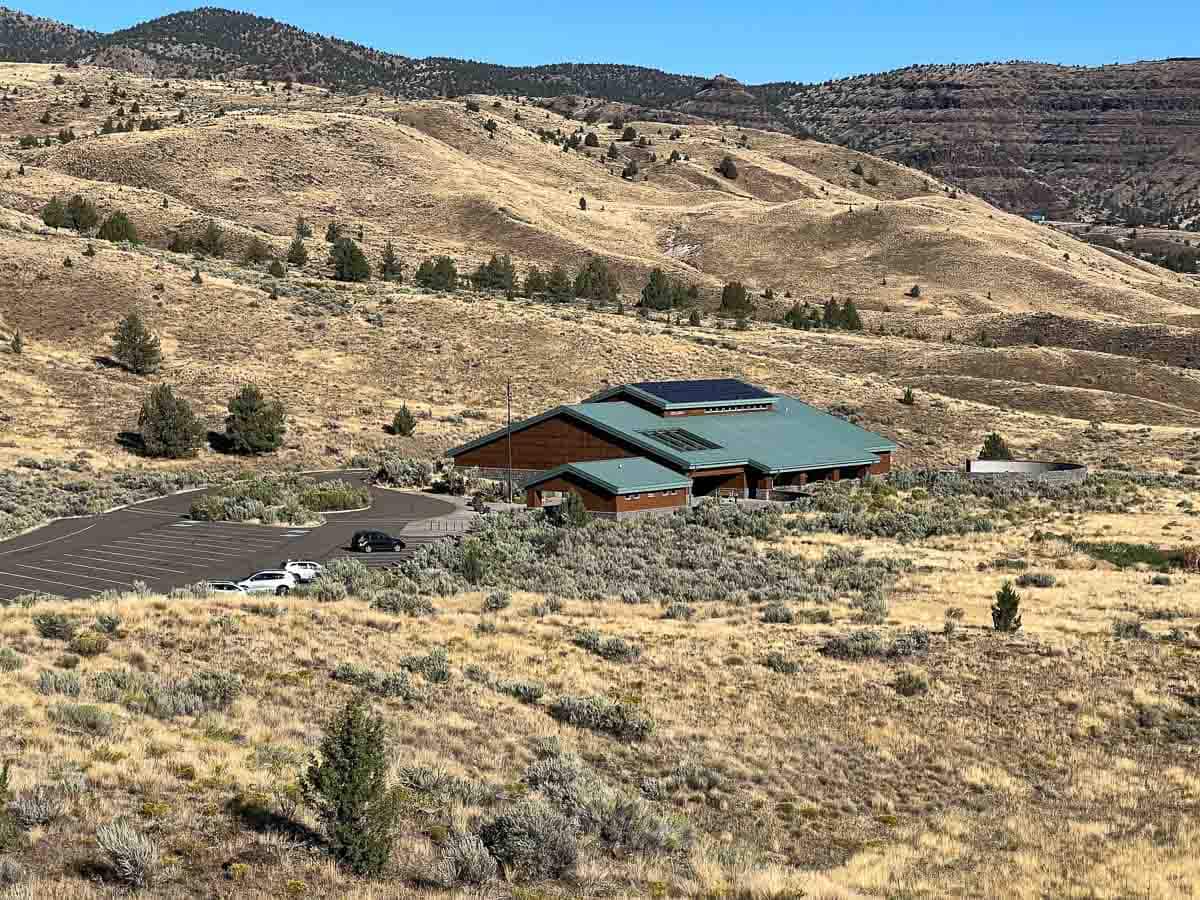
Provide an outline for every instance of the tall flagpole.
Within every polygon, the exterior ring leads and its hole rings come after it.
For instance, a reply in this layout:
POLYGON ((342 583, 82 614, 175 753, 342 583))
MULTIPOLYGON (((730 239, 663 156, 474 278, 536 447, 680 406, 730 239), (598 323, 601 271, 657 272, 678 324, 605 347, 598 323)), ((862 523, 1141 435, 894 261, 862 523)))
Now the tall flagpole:
POLYGON ((512 419, 511 415, 512 393, 512 383, 510 378, 506 384, 507 416, 507 444, 508 466, 508 501, 511 505, 513 501, 513 473, 512 450, 512 419))

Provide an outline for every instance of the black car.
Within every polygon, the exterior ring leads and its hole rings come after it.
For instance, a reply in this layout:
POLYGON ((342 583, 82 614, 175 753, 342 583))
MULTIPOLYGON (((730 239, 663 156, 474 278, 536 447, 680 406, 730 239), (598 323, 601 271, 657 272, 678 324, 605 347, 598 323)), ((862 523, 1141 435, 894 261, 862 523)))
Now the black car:
POLYGON ((353 536, 350 543, 351 550, 363 552, 371 552, 375 550, 387 552, 399 552, 405 548, 405 542, 398 538, 390 536, 385 533, 377 531, 357 531, 353 536))

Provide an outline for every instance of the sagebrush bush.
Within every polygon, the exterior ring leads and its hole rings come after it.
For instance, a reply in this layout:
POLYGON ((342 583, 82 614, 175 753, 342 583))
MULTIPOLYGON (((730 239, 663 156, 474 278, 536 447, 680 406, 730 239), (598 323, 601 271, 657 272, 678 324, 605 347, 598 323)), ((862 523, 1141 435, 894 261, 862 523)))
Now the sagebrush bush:
POLYGON ((74 635, 69 644, 70 650, 81 657, 93 657, 106 652, 109 646, 109 638, 104 634, 97 631, 83 631, 74 635))
POLYGON ((480 837, 467 832, 455 831, 449 835, 442 845, 440 851, 440 864, 437 881, 447 888, 460 884, 483 885, 497 877, 499 867, 495 859, 480 837))
POLYGON ((44 695, 59 695, 71 697, 78 697, 81 692, 81 682, 79 677, 74 671, 64 671, 44 670, 39 673, 39 677, 35 687, 38 692, 44 695))
POLYGON ((48 712, 48 717, 66 731, 95 737, 106 736, 112 733, 116 724, 112 714, 100 707, 89 704, 62 703, 52 707, 48 712))
POLYGON ((576 837, 570 823, 544 801, 527 800, 484 823, 480 830, 479 837, 492 856, 511 870, 526 878, 535 879, 546 878, 557 879, 570 878, 575 872, 579 859, 579 851, 576 837))
POLYGON ((929 678, 924 672, 914 669, 907 669, 898 673, 892 685, 897 692, 903 696, 910 697, 927 693, 929 689, 929 678))
POLYGON ((512 598, 510 593, 505 591, 496 591, 490 593, 485 597, 482 608, 484 612, 499 612, 511 606, 512 598))
POLYGON ((153 886, 160 870, 160 855, 156 842, 122 819, 98 827, 96 837, 98 846, 106 855, 117 879, 128 886, 139 889, 153 886))
POLYGON ((636 741, 644 740, 654 731, 655 724, 653 719, 631 705, 601 696, 582 697, 572 696, 562 696, 553 702, 548 710, 551 716, 558 720, 575 726, 606 733, 623 740, 636 741))
POLYGON ((1025 587, 1048 588, 1055 586, 1056 580, 1055 575, 1048 573, 1023 573, 1016 578, 1016 585, 1019 587, 1025 587))
POLYGON ((123 621, 122 617, 118 614, 101 614, 97 616, 95 626, 96 630, 107 635, 113 635, 118 632, 123 621))
POLYGON ((451 677, 448 654, 444 648, 437 647, 426 655, 409 655, 401 658, 399 664, 403 669, 422 675, 425 680, 432 683, 447 683, 451 677))
POLYGON ((349 663, 342 663, 337 666, 330 675, 334 680, 353 685, 380 697, 398 697, 408 702, 417 699, 419 694, 411 684, 405 671, 383 672, 349 663))
POLYGON ((25 662, 24 658, 21 654, 9 647, 0 647, 0 672, 10 672, 15 671, 23 667, 25 662))
POLYGON ((695 614, 695 609, 691 606, 685 603, 679 602, 669 603, 664 612, 663 618, 687 621, 692 619, 695 614))
POLYGON ((385 612, 413 617, 432 616, 436 614, 436 610, 430 599, 426 597, 393 590, 380 592, 372 597, 370 604, 372 608, 385 612))
POLYGON ((78 627, 78 623, 67 615, 60 613, 47 612, 34 615, 32 619, 34 626, 41 637, 52 640, 70 641, 78 627))
POLYGON ((790 675, 795 674, 800 670, 799 664, 787 658, 782 652, 776 651, 770 651, 766 656, 763 663, 766 667, 780 674, 790 675))
POLYGON ((631 662, 637 660, 641 654, 641 649, 624 638, 618 637, 605 638, 597 631, 588 629, 577 633, 572 640, 574 644, 608 660, 616 662, 631 662))
POLYGON ((20 792, 9 806, 9 813, 19 826, 27 830, 36 827, 45 825, 62 815, 65 809, 65 804, 62 792, 48 785, 38 785, 32 789, 20 792))
POLYGON ((795 618, 791 609, 785 604, 776 602, 768 605, 764 610, 761 618, 764 623, 773 624, 792 624, 795 618))

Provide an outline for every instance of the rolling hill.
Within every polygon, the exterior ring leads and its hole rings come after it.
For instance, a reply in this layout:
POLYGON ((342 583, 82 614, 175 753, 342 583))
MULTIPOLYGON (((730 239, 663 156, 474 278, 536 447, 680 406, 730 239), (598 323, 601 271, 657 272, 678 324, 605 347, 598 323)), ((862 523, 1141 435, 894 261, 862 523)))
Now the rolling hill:
POLYGON ((253 379, 286 399, 294 417, 290 458, 327 461, 388 440, 380 426, 402 399, 430 414, 413 446, 432 453, 496 420, 505 379, 515 379, 520 413, 587 394, 599 381, 735 373, 849 412, 903 440, 915 461, 954 463, 996 426, 1027 451, 1177 469, 1197 454, 1200 288, 1184 277, 1075 241, 905 167, 834 145, 706 122, 680 126, 632 121, 639 140, 627 141, 604 120, 586 128, 600 146, 569 148, 580 122, 530 104, 480 94, 465 102, 334 94, 315 85, 149 78, 102 68, 4 64, 0 81, 15 89, 0 110, 4 328, 22 328, 28 349, 13 362, 0 401, 16 413, 4 432, 4 455, 97 453, 120 464, 114 432, 132 423, 145 380, 97 366, 117 319, 136 306, 162 335, 168 360, 164 374, 214 420, 238 383, 253 379), (511 255, 519 274, 560 265, 573 273, 593 257, 604 259, 620 280, 624 312, 470 294, 441 295, 376 280, 359 285, 331 281, 322 233, 335 220, 359 241, 372 264, 391 240, 410 273, 422 259, 449 254, 465 274, 495 253, 511 255), (38 216, 51 197, 92 199, 101 216, 122 209, 136 225, 142 243, 128 248, 42 225, 38 216), (698 327, 631 315, 654 267, 697 289, 705 318, 698 327), (854 300, 867 325, 865 333, 795 331, 775 323, 795 302, 820 305, 832 297, 854 300), (301 215, 315 228, 306 263, 275 279, 241 257, 255 238, 282 258, 301 215), (735 278, 747 284, 758 310, 743 330, 716 313, 721 286, 735 278), (167 249, 202 232, 210 219, 225 231, 224 256, 200 257, 167 249), (100 134, 107 119, 136 105, 158 128, 100 134), (895 404, 910 385, 923 397, 916 409, 895 404), (715 171, 726 154, 737 160, 736 180, 715 171), (640 164, 637 178, 620 177, 630 161, 640 164), (1110 430, 1097 444, 1091 420, 1110 430), (64 128, 79 136, 63 144, 55 135, 64 128), (36 135, 38 146, 18 147, 24 134, 36 135))
POLYGON ((784 82, 745 86, 732 79, 670 74, 654 68, 598 63, 509 66, 451 58, 416 59, 309 32, 274 20, 221 8, 206 7, 171 14, 106 35, 0 8, 0 55, 9 60, 93 63, 160 78, 290 79, 352 92, 368 89, 414 100, 479 93, 557 99, 559 112, 590 106, 586 98, 625 105, 628 118, 680 121, 696 116, 819 137, 919 168, 1018 213, 1044 211, 1061 218, 1100 217, 1126 222, 1200 228, 1198 135, 1200 131, 1200 59, 1173 59, 1089 68, 1017 61, 960 65, 921 65, 816 84, 784 82))

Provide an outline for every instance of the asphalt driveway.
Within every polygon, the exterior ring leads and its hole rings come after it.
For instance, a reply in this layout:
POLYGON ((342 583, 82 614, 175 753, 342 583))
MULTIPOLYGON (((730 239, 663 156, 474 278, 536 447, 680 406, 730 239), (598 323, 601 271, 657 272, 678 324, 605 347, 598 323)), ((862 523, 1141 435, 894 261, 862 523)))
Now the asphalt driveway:
MULTIPOLYGON (((367 510, 327 515, 328 523, 312 529, 193 521, 186 516, 193 500, 202 490, 157 499, 98 516, 59 521, 0 544, 0 598, 8 599, 37 590, 70 598, 88 597, 108 589, 127 590, 138 580, 157 592, 203 580, 238 580, 261 569, 278 567, 287 559, 327 560, 353 554, 372 566, 387 565, 410 555, 421 543, 441 538, 441 532, 420 524, 456 512, 455 504, 429 496, 385 490, 369 486, 373 505, 367 510), (409 547, 402 553, 351 554, 347 549, 351 535, 362 528, 403 536, 409 547)), ((367 482, 362 472, 338 472, 317 477, 367 482)))

